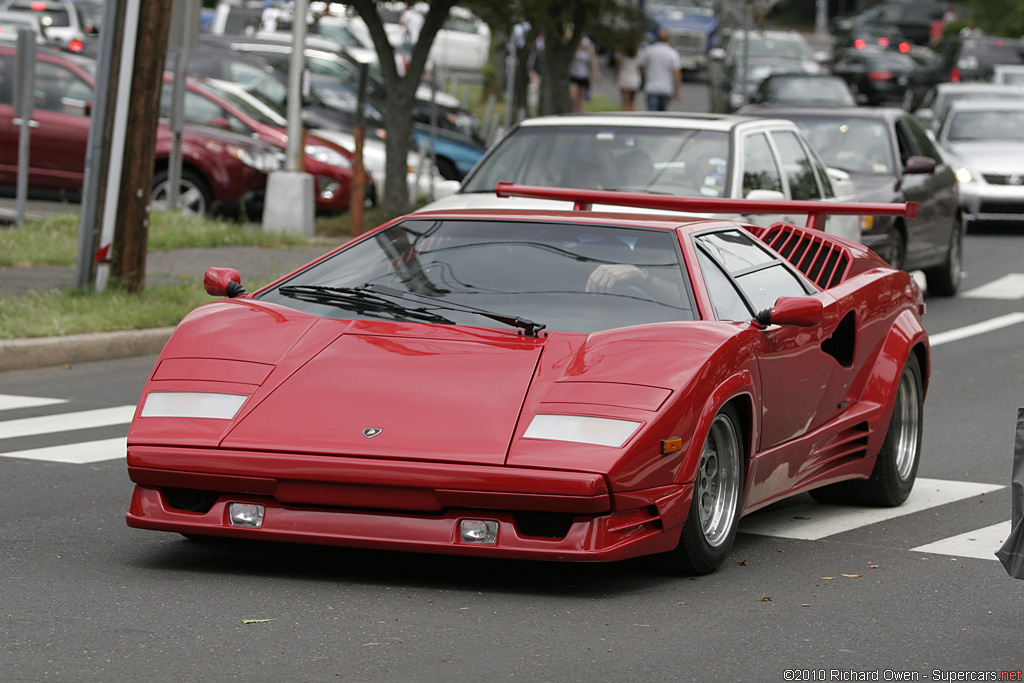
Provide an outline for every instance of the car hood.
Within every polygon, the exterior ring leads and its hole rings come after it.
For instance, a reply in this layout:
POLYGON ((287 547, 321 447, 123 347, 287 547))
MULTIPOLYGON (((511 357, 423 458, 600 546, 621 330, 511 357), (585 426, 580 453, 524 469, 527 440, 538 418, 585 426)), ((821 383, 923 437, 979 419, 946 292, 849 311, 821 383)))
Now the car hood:
POLYGON ((994 142, 967 142, 947 143, 946 147, 959 161, 973 171, 988 173, 998 173, 1007 174, 1024 172, 1024 143, 1017 143, 1004 141, 994 142))
POLYGON ((185 318, 170 339, 146 386, 129 434, 129 445, 188 446, 264 452, 279 452, 445 462, 500 466, 508 463, 510 449, 536 412, 580 414, 565 406, 588 404, 585 415, 622 414, 639 422, 653 419, 675 388, 689 386, 731 332, 729 327, 713 323, 664 323, 647 326, 651 333, 640 335, 628 328, 590 334, 555 332, 535 338, 519 336, 513 330, 384 321, 323 319, 279 305, 243 298, 207 304, 185 318), (141 407, 154 391, 244 394, 248 397, 233 419, 141 417, 141 407))

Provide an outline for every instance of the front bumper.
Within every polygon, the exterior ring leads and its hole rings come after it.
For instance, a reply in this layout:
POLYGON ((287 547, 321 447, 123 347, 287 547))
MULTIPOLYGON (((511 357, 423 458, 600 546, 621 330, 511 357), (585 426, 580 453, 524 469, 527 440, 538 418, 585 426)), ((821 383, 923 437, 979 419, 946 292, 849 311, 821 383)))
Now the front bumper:
POLYGON ((1024 223, 1024 185, 1000 185, 977 180, 973 182, 960 184, 962 206, 965 224, 1002 222, 1007 223, 1024 223))
POLYGON ((436 553, 547 560, 612 561, 673 550, 691 505, 692 485, 672 485, 639 491, 611 493, 600 474, 464 465, 370 460, 355 458, 198 449, 131 446, 128 457, 130 477, 136 484, 125 520, 130 527, 192 534, 436 553), (462 519, 497 521, 499 531, 494 545, 463 543, 459 529, 462 519), (228 510, 231 503, 261 504, 266 509, 261 528, 232 526, 228 510))

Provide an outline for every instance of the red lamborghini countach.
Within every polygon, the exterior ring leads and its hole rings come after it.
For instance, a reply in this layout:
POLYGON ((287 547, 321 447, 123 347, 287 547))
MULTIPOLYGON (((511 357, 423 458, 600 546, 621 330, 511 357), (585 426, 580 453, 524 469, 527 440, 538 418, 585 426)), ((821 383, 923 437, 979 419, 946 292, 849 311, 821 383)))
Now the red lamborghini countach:
POLYGON ((498 193, 572 201, 575 211, 457 210, 411 214, 379 227, 254 293, 244 293, 237 270, 210 268, 206 290, 225 299, 202 306, 184 319, 169 340, 145 385, 128 437, 128 473, 135 486, 127 516, 129 526, 199 536, 234 537, 411 551, 554 560, 615 560, 663 552, 688 574, 713 572, 728 556, 742 515, 802 491, 823 500, 894 506, 905 501, 915 481, 921 447, 922 411, 930 367, 922 294, 914 280, 862 246, 813 228, 825 214, 913 214, 916 205, 754 201, 674 197, 498 184, 498 193), (809 214, 808 227, 779 223, 769 227, 650 211, 809 214), (636 206, 648 213, 596 213, 590 203, 636 206))

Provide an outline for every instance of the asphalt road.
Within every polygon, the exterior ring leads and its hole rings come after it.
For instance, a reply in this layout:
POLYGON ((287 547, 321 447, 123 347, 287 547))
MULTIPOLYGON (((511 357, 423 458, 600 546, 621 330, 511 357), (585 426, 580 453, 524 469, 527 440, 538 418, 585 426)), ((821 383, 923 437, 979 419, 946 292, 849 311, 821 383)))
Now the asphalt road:
POLYGON ((850 675, 917 676, 917 680, 955 680, 948 672, 1018 671, 1024 664, 1020 646, 1024 582, 1010 579, 993 556, 1010 519, 1009 481, 1016 410, 1024 405, 1021 322, 957 340, 953 331, 1021 312, 1024 292, 1019 282, 1024 253, 1024 235, 971 233, 967 238, 964 294, 954 299, 929 299, 925 321, 935 343, 932 386, 926 404, 924 453, 917 487, 908 504, 878 520, 862 508, 830 509, 802 496, 744 519, 733 554, 718 573, 700 578, 676 577, 648 559, 608 565, 515 562, 279 544, 194 542, 177 535, 128 529, 123 517, 131 491, 122 454, 127 417, 156 358, 143 357, 0 374, 0 575, 0 678, 6 681, 148 680, 347 681, 716 681, 857 680, 850 675), (34 407, 26 397, 64 401, 34 407))

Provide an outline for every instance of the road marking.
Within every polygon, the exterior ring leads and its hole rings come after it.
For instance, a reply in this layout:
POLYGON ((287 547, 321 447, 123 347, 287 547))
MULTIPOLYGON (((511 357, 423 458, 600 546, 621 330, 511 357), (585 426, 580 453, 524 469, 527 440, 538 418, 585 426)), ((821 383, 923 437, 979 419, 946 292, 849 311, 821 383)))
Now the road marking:
POLYGON ((817 540, 862 527, 1004 488, 1006 486, 922 478, 918 478, 909 499, 902 506, 891 508, 864 508, 813 503, 802 504, 764 513, 756 513, 741 520, 739 531, 743 533, 804 540, 817 540))
POLYGON ((919 552, 947 555, 955 557, 967 557, 979 559, 996 560, 995 553, 1003 544, 1009 536, 1011 529, 1011 520, 990 526, 910 549, 919 552))
POLYGON ((73 464, 86 464, 126 457, 127 437, 118 437, 110 439, 53 446, 12 452, 0 453, 0 457, 4 457, 73 464))
POLYGON ((986 284, 963 293, 959 296, 966 298, 978 298, 1008 300, 1017 300, 1024 299, 1024 274, 1018 273, 1011 273, 986 284))
POLYGON ((1004 315, 989 320, 929 336, 929 340, 932 347, 946 343, 994 331, 1024 322, 1024 312, 1017 312, 1004 315))
POLYGON ((35 397, 0 394, 0 411, 60 404, 68 402, 64 399, 42 398, 35 397))
POLYGON ((0 439, 46 434, 130 423, 136 409, 136 405, 130 405, 53 415, 19 419, 0 422, 0 439))

